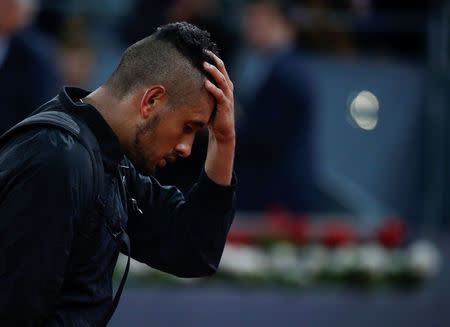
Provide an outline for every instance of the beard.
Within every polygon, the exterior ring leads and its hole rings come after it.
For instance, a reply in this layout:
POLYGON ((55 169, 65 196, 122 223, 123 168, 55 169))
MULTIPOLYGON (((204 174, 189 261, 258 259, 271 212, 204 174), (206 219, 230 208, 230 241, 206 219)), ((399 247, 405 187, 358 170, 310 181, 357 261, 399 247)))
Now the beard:
POLYGON ((155 115, 150 121, 141 125, 137 126, 135 137, 131 150, 127 152, 127 156, 133 164, 137 172, 143 175, 147 176, 154 175, 157 169, 158 159, 155 153, 151 149, 145 150, 143 139, 146 138, 148 139, 150 135, 156 128, 159 125, 160 119, 159 115, 155 115))

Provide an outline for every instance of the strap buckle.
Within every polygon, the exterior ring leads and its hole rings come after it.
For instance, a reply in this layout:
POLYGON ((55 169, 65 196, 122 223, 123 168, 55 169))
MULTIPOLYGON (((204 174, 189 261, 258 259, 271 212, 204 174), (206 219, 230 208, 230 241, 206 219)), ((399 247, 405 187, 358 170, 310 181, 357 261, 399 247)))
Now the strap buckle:
POLYGON ((130 199, 131 206, 134 212, 140 215, 144 214, 143 213, 143 212, 139 207, 137 203, 137 200, 131 197, 129 197, 130 199))
POLYGON ((108 230, 112 236, 115 240, 120 239, 120 237, 125 231, 122 225, 118 222, 113 225, 109 219, 108 218, 105 222, 105 224, 108 230))

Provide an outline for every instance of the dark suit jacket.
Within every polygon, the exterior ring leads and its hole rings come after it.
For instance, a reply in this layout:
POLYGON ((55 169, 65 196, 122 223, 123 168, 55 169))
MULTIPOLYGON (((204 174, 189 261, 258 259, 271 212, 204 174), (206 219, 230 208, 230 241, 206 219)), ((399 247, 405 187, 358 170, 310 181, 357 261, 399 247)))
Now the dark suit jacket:
POLYGON ((273 64, 265 80, 261 85, 255 96, 245 109, 246 115, 246 120, 238 129, 236 161, 238 175, 240 179, 240 190, 238 202, 238 209, 249 210, 262 210, 274 204, 280 204, 290 209, 303 211, 313 209, 315 198, 313 175, 312 127, 313 93, 312 83, 306 72, 298 49, 293 48, 279 54, 273 64))
POLYGON ((10 127, 24 118, 36 108, 57 93, 61 85, 59 76, 51 57, 46 51, 48 51, 48 45, 43 37, 30 29, 19 32, 9 40, 9 46, 4 60, 0 65, 0 111, 1 115, 0 124, 0 133, 4 132, 10 127))

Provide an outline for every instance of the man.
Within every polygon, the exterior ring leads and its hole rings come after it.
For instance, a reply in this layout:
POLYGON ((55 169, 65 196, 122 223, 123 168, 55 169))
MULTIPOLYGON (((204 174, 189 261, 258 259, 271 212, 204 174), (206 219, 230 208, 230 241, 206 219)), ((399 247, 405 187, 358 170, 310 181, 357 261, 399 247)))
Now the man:
POLYGON ((0 0, 0 94, 1 104, 0 135, 29 114, 34 109, 49 99, 60 87, 60 77, 52 57, 46 50, 51 47, 43 47, 42 43, 51 43, 39 31, 29 25, 38 4, 36 0, 0 0))
POLYGON ((313 84, 303 63, 304 59, 301 51, 296 43, 296 25, 290 16, 293 5, 291 1, 259 0, 248 0, 243 9, 242 31, 246 46, 246 51, 240 51, 234 70, 235 81, 238 86, 237 98, 242 105, 242 111, 238 121, 237 130, 239 141, 236 153, 236 170, 240 176, 240 194, 237 205, 239 210, 260 211, 276 206, 281 206, 294 211, 305 212, 318 209, 314 174, 314 156, 312 144, 313 106, 313 84), (258 183, 263 175, 265 183, 258 183))
POLYGON ((77 88, 64 88, 58 96, 43 108, 65 112, 95 135, 99 145, 104 168, 105 198, 96 200, 92 160, 86 148, 66 132, 55 128, 27 128, 6 141, 0 152, 0 317, 2 326, 103 326, 112 302, 112 274, 120 248, 106 227, 93 212, 98 209, 105 218, 113 217, 129 235, 132 257, 153 267, 183 277, 208 276, 217 270, 227 234, 234 215, 234 182, 232 172, 235 143, 233 87, 223 63, 215 54, 215 44, 210 41, 208 33, 186 23, 174 23, 158 28, 155 33, 128 48, 115 71, 104 84, 91 93, 77 88), (162 186, 153 178, 139 174, 151 175, 168 161, 189 156, 196 131, 205 125, 209 127, 209 145, 203 173, 189 194, 184 195, 175 188, 162 186))

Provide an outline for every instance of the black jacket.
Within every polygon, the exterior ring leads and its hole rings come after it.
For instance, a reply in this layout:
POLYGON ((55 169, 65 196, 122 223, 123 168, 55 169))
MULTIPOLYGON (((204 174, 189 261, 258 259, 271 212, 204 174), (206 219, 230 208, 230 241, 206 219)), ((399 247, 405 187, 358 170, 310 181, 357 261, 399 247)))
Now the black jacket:
MULTIPOLYGON (((112 297, 112 275, 119 252, 119 245, 94 213, 95 196, 93 188, 92 161, 86 149, 69 135, 57 129, 45 128, 34 128, 13 137, 0 150, 0 319, 2 326, 94 326, 100 322, 110 306, 112 297)), ((107 189, 105 216, 112 216, 119 220, 129 235, 131 242, 131 257, 163 271, 184 277, 208 276, 217 270, 229 228, 234 216, 234 186, 221 186, 216 184, 203 173, 190 192, 184 195, 174 187, 162 186, 153 178, 139 175, 123 153, 116 135, 95 108, 88 104, 76 104, 77 100, 87 95, 87 91, 74 88, 64 88, 57 98, 64 109, 72 110, 76 116, 84 121, 94 133, 100 145, 105 171, 105 185, 107 189), (135 199, 143 214, 127 204, 118 173, 124 175, 129 193, 135 199)))

